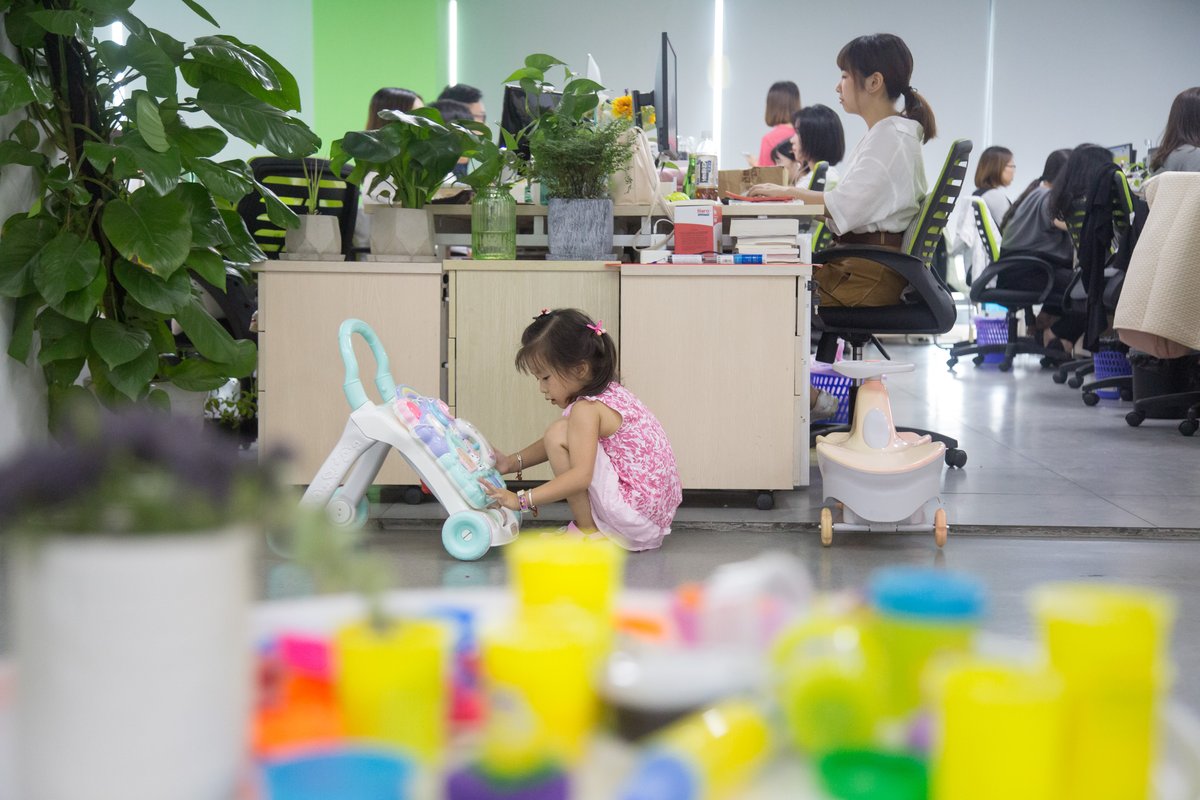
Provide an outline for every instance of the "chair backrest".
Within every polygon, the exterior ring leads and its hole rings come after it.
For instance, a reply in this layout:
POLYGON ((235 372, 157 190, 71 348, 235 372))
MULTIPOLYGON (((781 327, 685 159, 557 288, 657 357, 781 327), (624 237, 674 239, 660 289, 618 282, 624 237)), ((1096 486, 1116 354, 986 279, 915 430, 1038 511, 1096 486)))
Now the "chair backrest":
POLYGON ((812 168, 810 172, 808 186, 808 190, 823 192, 826 186, 827 174, 829 166, 827 161, 819 161, 812 168))
MULTIPOLYGON (((1133 199, 1126 175, 1119 169, 1113 172, 1110 198, 1113 225, 1114 249, 1118 238, 1130 225, 1134 207, 1133 199)), ((1080 239, 1087 216, 1088 206, 1088 196, 1084 194, 1073 199, 1070 205, 1066 222, 1073 246, 1078 250, 1080 246, 1080 239)))
POLYGON ((1001 239, 986 203, 982 197, 972 197, 971 202, 973 214, 985 255, 985 263, 979 266, 979 272, 999 259, 1001 239))
POLYGON ((961 139, 953 142, 937 181, 925 198, 917 215, 906 234, 903 249, 907 253, 920 259, 927 267, 931 265, 944 228, 958 197, 965 178, 969 156, 973 146, 971 140, 961 139))
MULTIPOLYGON (((282 202, 295 210, 301 209, 310 195, 305 170, 321 173, 317 205, 318 213, 338 217, 344 255, 350 260, 353 235, 358 209, 359 188, 345 180, 351 171, 349 165, 344 166, 340 174, 333 173, 327 160, 319 159, 288 159, 272 157, 261 157, 250 160, 250 165, 255 178, 278 196, 282 202)), ((285 231, 269 220, 264 202, 258 192, 251 192, 238 203, 238 212, 251 235, 269 259, 277 259, 283 247, 285 231)))

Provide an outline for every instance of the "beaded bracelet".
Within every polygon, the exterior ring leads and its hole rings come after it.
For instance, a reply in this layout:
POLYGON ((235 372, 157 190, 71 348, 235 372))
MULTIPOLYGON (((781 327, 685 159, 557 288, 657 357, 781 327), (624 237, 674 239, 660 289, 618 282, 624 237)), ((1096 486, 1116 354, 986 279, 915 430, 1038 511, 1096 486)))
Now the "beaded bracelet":
POLYGON ((518 465, 518 469, 516 470, 515 479, 518 480, 523 480, 523 459, 521 453, 518 451, 515 455, 518 465))

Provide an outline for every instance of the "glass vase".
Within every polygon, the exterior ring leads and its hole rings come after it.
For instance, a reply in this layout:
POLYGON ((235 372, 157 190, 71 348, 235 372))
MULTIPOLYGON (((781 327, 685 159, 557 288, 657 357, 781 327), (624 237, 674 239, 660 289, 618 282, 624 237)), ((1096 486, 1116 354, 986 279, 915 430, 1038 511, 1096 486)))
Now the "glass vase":
POLYGON ((472 202, 472 219, 471 236, 472 258, 484 260, 516 259, 516 201, 508 191, 487 187, 478 192, 472 202))

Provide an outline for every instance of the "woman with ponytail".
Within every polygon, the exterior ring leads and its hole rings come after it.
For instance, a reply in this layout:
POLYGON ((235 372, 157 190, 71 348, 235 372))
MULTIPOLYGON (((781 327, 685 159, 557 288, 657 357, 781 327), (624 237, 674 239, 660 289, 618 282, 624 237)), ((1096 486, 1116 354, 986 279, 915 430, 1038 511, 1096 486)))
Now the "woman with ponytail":
MULTIPOLYGON (((875 34, 857 37, 842 48, 836 60, 842 75, 836 89, 845 111, 863 118, 869 129, 845 161, 842 178, 836 187, 826 192, 796 191, 804 202, 824 204, 829 224, 838 244, 867 244, 900 249, 905 230, 917 215, 927 190, 920 146, 936 135, 936 121, 930 105, 911 84, 914 58, 902 39, 892 34, 875 34), (902 111, 895 107, 902 98, 902 111)), ((850 257, 828 259, 816 272, 821 304, 840 306, 883 306, 897 304, 907 283, 899 274, 871 260, 850 257)))

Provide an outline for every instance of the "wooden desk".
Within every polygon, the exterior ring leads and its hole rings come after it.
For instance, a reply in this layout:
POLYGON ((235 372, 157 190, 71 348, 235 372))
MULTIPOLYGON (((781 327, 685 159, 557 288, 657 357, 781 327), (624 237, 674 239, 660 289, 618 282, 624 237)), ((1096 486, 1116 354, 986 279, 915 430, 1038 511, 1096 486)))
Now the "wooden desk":
MULTIPOLYGON (((620 268, 606 266, 604 262, 508 261, 447 260, 443 262, 448 281, 447 401, 454 412, 473 423, 496 449, 511 453, 539 437, 561 412, 544 401, 532 377, 518 372, 512 363, 523 331, 542 308, 575 307, 602 321, 614 340, 620 342, 620 268)), ((526 479, 546 480, 554 476, 547 464, 524 471, 526 479)))
MULTIPOLYGON (((344 371, 337 338, 341 321, 353 317, 365 321, 376 331, 389 357, 391 372, 397 382, 409 384, 424 395, 439 396, 441 371, 442 264, 438 263, 355 262, 276 261, 259 264, 259 440, 261 453, 283 444, 294 454, 287 473, 290 483, 305 484, 313 477, 337 441, 351 412, 342 390, 344 371)), ((419 480, 400 455, 390 454, 376 482, 382 485, 414 485, 419 480)), ((356 335, 354 345, 367 395, 377 402, 373 387, 375 362, 365 342, 356 335)))
POLYGON ((660 419, 672 443, 685 489, 725 489, 776 490, 808 485, 810 265, 747 266, 693 266, 624 265, 621 271, 621 369, 623 381, 660 419))

